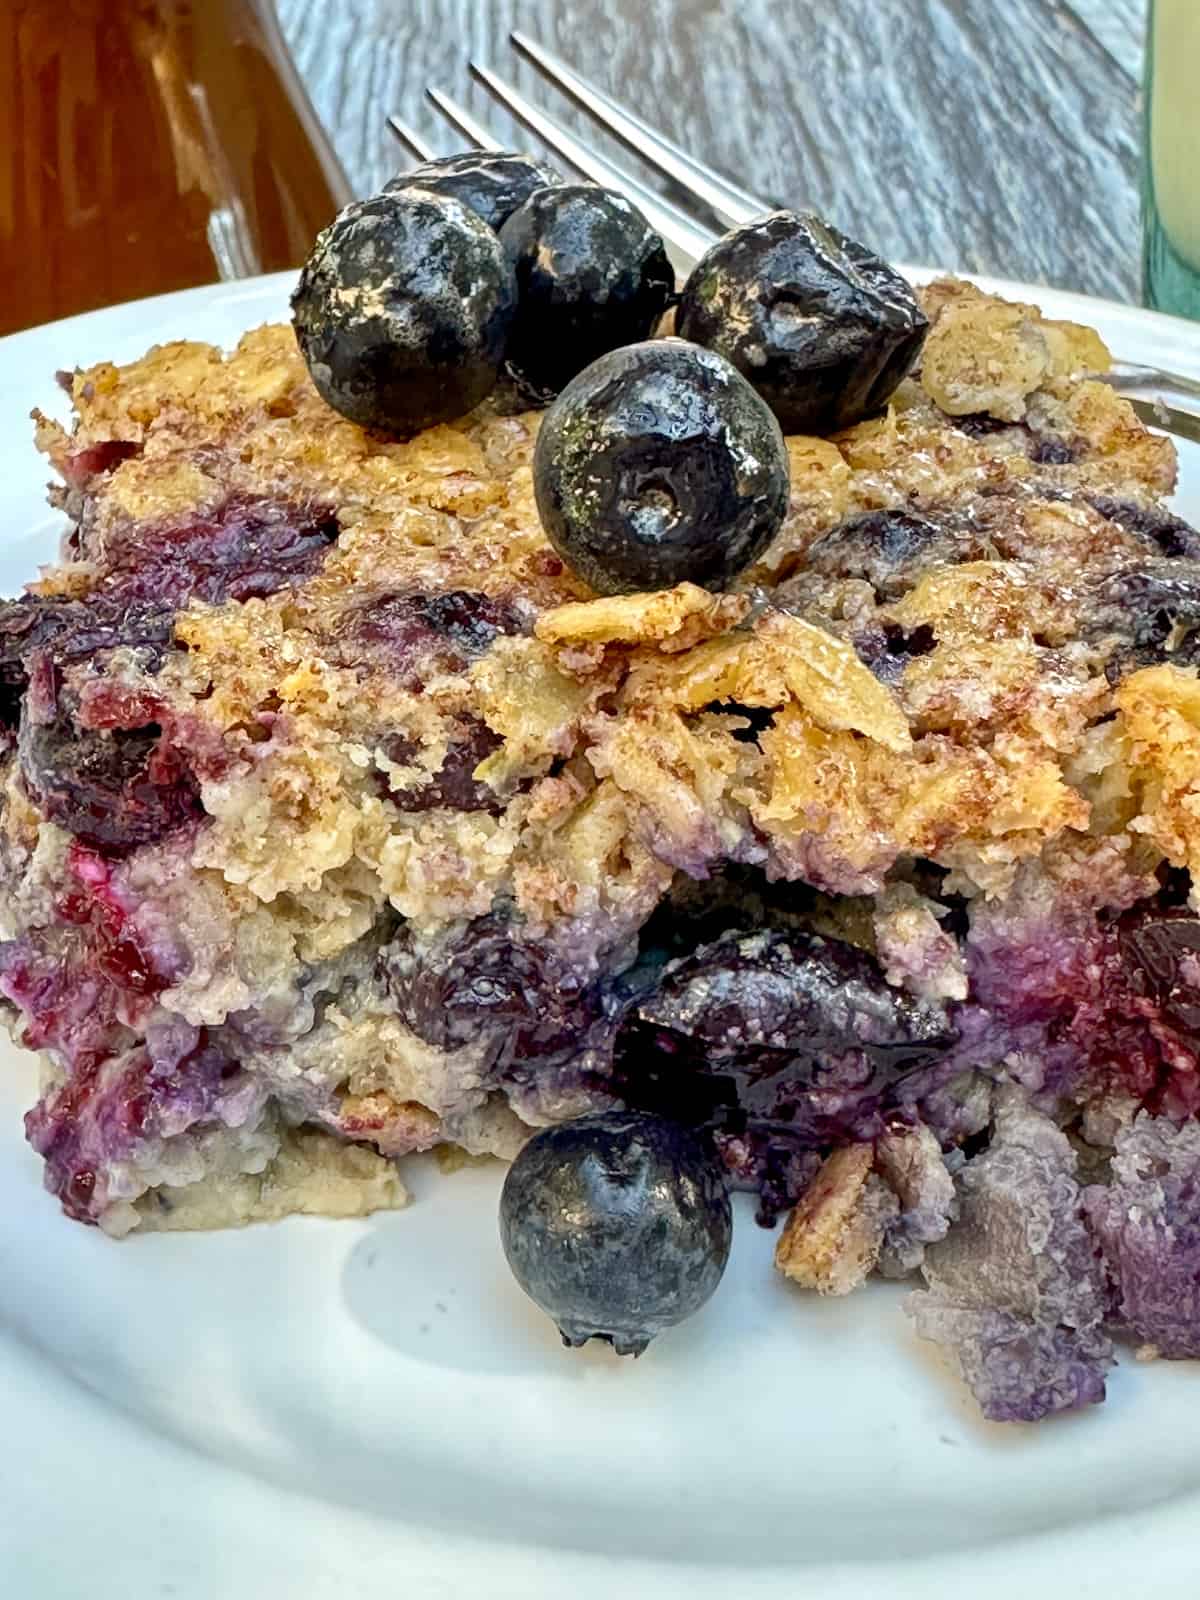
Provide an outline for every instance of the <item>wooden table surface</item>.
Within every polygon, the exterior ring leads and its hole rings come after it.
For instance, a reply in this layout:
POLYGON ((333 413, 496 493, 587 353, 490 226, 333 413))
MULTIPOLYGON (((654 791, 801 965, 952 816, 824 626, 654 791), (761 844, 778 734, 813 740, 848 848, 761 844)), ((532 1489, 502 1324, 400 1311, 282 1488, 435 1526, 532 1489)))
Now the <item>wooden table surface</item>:
POLYGON ((520 148, 531 142, 467 76, 469 57, 487 62, 577 128, 587 123, 515 53, 506 39, 513 26, 533 35, 709 163, 774 201, 813 207, 893 260, 972 269, 1130 300, 1139 299, 1138 187, 1141 59, 1146 0, 277 0, 281 21, 313 99, 359 192, 377 188, 403 160, 385 125, 386 112, 399 111, 445 152, 459 147, 422 96, 427 82, 453 93, 520 148))

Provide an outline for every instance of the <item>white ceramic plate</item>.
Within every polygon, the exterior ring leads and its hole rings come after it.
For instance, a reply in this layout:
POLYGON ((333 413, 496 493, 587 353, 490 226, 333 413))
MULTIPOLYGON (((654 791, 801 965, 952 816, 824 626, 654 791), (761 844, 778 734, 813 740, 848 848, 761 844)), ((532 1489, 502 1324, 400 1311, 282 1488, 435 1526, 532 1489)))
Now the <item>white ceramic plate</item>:
MULTIPOLYGON (((722 1289, 703 1313, 630 1364, 597 1347, 570 1353, 508 1278, 495 1231, 498 1169, 440 1178, 430 1164, 408 1164, 416 1201, 408 1211, 349 1224, 299 1219, 240 1232, 113 1241, 62 1219, 21 1136, 20 1115, 34 1095, 32 1063, 7 1047, 0 1065, 0 1585, 15 1600, 174 1596, 178 1600, 398 1600, 402 1597, 712 1600, 881 1594, 939 1600, 968 1588, 975 1597, 1195 1596, 1200 1485, 1200 1374, 1187 1364, 1120 1365, 1106 1406, 1035 1427, 984 1425, 964 1389, 912 1333, 900 1309, 905 1289, 880 1284, 841 1302, 793 1293, 769 1268, 773 1240, 740 1209, 734 1258, 722 1289)), ((150 342, 185 336, 229 344, 248 326, 285 314, 286 277, 115 308, 0 340, 0 578, 9 593, 53 552, 55 525, 43 506, 45 468, 30 445, 29 407, 63 412, 54 369, 139 355, 150 342)), ((996 286, 1060 315, 1094 322, 1122 356, 1200 374, 1200 328, 1136 310, 1018 285, 996 286)), ((1184 446, 1179 508, 1200 520, 1200 447, 1184 446)))

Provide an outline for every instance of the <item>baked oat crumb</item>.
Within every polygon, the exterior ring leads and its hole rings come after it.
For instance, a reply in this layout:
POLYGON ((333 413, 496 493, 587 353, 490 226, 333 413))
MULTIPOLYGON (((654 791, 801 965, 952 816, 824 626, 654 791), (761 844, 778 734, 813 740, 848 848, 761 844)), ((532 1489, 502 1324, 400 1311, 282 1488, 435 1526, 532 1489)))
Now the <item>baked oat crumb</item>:
POLYGON ((876 1265, 888 1223, 900 1209, 894 1193, 873 1173, 874 1150, 867 1144, 839 1148, 826 1158, 817 1176, 785 1224, 775 1251, 775 1267, 794 1284, 827 1295, 846 1295, 862 1284, 876 1265))

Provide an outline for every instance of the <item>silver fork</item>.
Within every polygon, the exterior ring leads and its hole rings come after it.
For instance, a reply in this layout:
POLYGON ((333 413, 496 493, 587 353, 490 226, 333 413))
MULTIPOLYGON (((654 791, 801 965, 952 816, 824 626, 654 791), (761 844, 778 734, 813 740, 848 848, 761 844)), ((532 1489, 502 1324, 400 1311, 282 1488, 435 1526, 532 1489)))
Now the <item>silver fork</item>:
MULTIPOLYGON (((678 273, 686 275, 723 230, 740 225, 777 208, 773 203, 749 193, 694 158, 534 40, 515 30, 510 41, 548 80, 689 198, 696 211, 686 210, 574 134, 484 64, 469 62, 471 73, 492 96, 570 166, 589 179, 626 194, 661 236, 678 273)), ((1143 422, 1200 443, 1200 380, 1148 365, 1117 360, 1110 371, 1093 375, 1127 398, 1143 422)), ((427 88, 427 96, 444 117, 475 148, 494 151, 505 147, 457 101, 434 86, 427 88)), ((415 130, 395 115, 387 119, 392 132, 422 162, 437 153, 415 130)))

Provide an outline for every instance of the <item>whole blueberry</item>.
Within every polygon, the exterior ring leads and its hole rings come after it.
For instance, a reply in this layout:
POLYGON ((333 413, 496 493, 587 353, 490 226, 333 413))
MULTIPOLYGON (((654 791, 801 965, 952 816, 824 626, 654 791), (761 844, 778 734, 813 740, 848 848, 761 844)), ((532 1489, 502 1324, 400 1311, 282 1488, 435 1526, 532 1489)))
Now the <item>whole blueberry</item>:
POLYGON ((508 374, 530 398, 544 403, 593 360, 617 347, 649 337, 665 311, 674 289, 674 273, 661 240, 638 210, 620 194, 594 185, 560 185, 535 190, 501 227, 500 238, 515 275, 519 299, 504 361, 508 374))
POLYGON ((560 183, 562 179, 552 168, 528 155, 505 151, 470 151, 428 161, 392 179, 385 187, 385 194, 417 187, 460 200, 492 229, 498 230, 514 210, 525 201, 534 190, 560 183))
POLYGON ((929 327, 909 285, 874 253, 814 215, 778 211, 723 235, 703 256, 687 280, 677 312, 676 329, 681 336, 719 352, 744 374, 775 412, 785 433, 816 432, 843 428, 880 409, 915 362, 929 327))
POLYGON ((460 416, 477 406, 494 388, 515 307, 515 286, 496 234, 460 200, 413 187, 350 205, 319 235, 291 300, 296 336, 315 387, 334 409, 358 424, 401 437, 460 416))
POLYGON ((780 526, 789 502, 788 460, 780 430, 768 407, 724 358, 675 338, 643 342, 608 354, 583 371, 550 406, 539 432, 534 454, 534 486, 539 513, 547 536, 570 565, 599 593, 664 589, 685 580, 719 589, 763 551, 780 526))
POLYGON ((609 1112, 582 1117, 541 1130, 525 1146, 509 1170, 500 1200, 500 1230, 506 1258, 520 1286, 557 1324, 565 1344, 577 1346, 594 1337, 611 1343, 618 1354, 640 1354, 657 1334, 695 1313, 717 1288, 728 1258, 732 1231, 731 1205, 722 1173, 696 1136, 672 1121, 643 1113, 609 1112))

